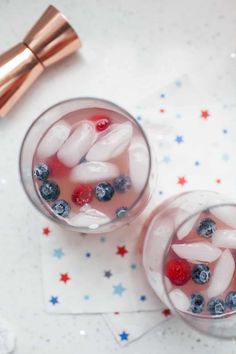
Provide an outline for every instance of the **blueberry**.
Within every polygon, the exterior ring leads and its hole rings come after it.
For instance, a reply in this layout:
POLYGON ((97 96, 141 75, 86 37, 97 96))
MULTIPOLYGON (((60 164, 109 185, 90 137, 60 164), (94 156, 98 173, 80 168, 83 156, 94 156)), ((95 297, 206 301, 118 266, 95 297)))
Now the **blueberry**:
POLYGON ((208 266, 204 264, 197 264, 193 267, 192 272, 192 279, 195 283, 200 284, 204 284, 208 282, 210 280, 211 274, 210 270, 208 266))
POLYGON ((223 313, 224 313, 224 311, 225 305, 223 300, 217 298, 213 298, 208 302, 207 306, 209 313, 213 315, 219 315, 223 313))
POLYGON ((201 236, 206 238, 210 238, 215 232, 217 228, 216 224, 212 219, 208 218, 207 218, 203 220, 202 220, 199 224, 197 228, 197 233, 201 236))
POLYGON ((121 218, 125 216, 127 214, 128 208, 126 207, 121 207, 117 209, 115 213, 116 213, 117 218, 121 218))
POLYGON ((123 193, 130 189, 131 187, 131 181, 129 176, 120 175, 120 176, 114 179, 113 184, 114 188, 117 193, 123 193))
POLYGON ((42 197, 44 199, 49 202, 55 201, 58 197, 60 193, 60 189, 58 185, 55 182, 51 181, 47 180, 49 181, 45 181, 40 187, 39 190, 42 197))
POLYGON ((111 184, 107 182, 101 182, 96 186, 95 191, 96 198, 100 201, 107 202, 105 201, 110 201, 113 196, 114 192, 114 190, 111 184))
POLYGON ((49 169, 47 165, 43 163, 41 164, 39 164, 35 166, 34 171, 34 176, 39 180, 43 181, 47 180, 47 179, 49 176, 49 169))
POLYGON ((191 296, 191 304, 190 306, 193 313, 201 313, 203 310, 205 305, 205 301, 203 296, 199 293, 193 293, 191 296))
POLYGON ((69 214, 71 209, 69 203, 64 200, 57 200, 52 206, 53 211, 58 215, 63 217, 67 217, 69 214))
POLYGON ((236 310, 236 292, 234 291, 230 292, 229 292, 226 297, 225 300, 225 305, 231 309, 234 310, 236 310))

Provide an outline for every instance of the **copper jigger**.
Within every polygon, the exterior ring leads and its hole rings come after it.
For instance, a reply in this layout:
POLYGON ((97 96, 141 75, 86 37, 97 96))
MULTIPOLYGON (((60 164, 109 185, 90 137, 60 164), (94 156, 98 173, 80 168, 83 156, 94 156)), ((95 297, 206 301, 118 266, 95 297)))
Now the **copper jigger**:
POLYGON ((4 117, 30 86, 47 67, 69 55, 78 49, 81 45, 79 37, 63 15, 54 6, 49 6, 42 16, 26 36, 22 43, 18 44, 0 56, 0 117, 4 117))

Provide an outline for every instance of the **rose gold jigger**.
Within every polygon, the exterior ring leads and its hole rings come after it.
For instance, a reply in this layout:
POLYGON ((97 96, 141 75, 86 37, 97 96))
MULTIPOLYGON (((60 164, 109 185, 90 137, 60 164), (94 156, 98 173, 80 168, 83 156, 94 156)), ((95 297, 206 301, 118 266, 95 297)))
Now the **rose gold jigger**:
POLYGON ((23 41, 12 48, 0 56, 0 117, 5 116, 13 106, 46 68, 74 52, 81 46, 80 39, 65 17, 54 6, 49 6, 42 16, 26 36, 23 41))

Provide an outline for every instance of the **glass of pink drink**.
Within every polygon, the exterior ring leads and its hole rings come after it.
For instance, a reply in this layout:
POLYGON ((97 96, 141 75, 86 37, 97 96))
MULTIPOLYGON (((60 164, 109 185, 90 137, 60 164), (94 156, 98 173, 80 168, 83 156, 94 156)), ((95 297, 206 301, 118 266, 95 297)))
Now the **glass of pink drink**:
POLYGON ((159 207, 153 211, 144 228, 145 238, 143 257, 144 265, 149 281, 154 290, 164 303, 173 309, 190 325, 207 334, 227 338, 233 338, 236 334, 236 271, 235 267, 236 253, 236 205, 227 198, 217 193, 205 191, 194 191, 185 193, 172 197, 159 207))
POLYGON ((62 102, 48 109, 36 119, 27 132, 22 145, 20 156, 20 174, 25 191, 32 202, 43 214, 60 224, 72 230, 86 233, 111 231, 128 223, 144 210, 149 200, 153 178, 151 174, 151 157, 150 148, 146 137, 142 129, 135 119, 127 112, 113 103, 103 100, 92 98, 78 98, 62 102))

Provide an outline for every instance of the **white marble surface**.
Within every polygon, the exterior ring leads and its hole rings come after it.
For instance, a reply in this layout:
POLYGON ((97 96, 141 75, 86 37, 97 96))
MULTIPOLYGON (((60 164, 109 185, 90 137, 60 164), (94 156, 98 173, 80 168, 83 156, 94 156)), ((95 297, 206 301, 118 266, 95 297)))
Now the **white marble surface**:
MULTIPOLYGON (((162 327, 154 330, 135 343, 121 349, 114 340, 101 317, 87 316, 61 316, 47 315, 44 311, 41 286, 39 240, 33 237, 38 215, 26 199, 19 182, 17 162, 20 144, 27 128, 37 115, 51 105, 66 98, 77 96, 97 96, 112 100, 132 111, 138 103, 171 81, 187 73, 199 89, 203 87, 209 91, 208 100, 219 100, 223 97, 233 102, 236 94, 236 61, 231 53, 236 52, 236 17, 234 0, 216 1, 130 0, 59 0, 52 3, 65 13, 81 36, 83 47, 79 56, 76 55, 57 65, 40 78, 33 88, 0 125, 0 194, 1 198, 0 215, 1 226, 0 239, 0 312, 12 325, 17 336, 17 354, 53 354, 77 353, 91 354, 98 352, 105 354, 124 353, 150 354, 159 353, 183 353, 183 347, 186 353, 235 353, 235 342, 224 342, 203 336, 189 329, 177 319, 169 321, 162 327)), ((48 1, 12 0, 0 0, 1 30, 0 53, 21 39, 32 24, 48 5, 48 1)))

